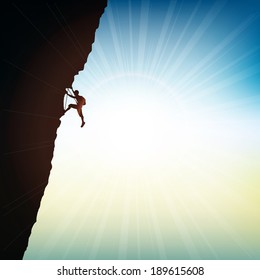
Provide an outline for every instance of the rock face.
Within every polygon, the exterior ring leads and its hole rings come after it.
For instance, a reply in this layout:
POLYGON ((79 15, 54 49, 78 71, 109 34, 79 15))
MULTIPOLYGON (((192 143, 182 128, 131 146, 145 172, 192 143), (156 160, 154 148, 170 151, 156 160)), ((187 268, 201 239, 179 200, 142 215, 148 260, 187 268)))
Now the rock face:
POLYGON ((53 154, 57 128, 61 125, 59 119, 63 113, 63 100, 66 88, 71 86, 75 76, 83 68, 94 41, 95 32, 98 27, 100 18, 107 4, 106 0, 63 1, 55 0, 55 1, 28 3, 18 2, 10 4, 1 4, 1 27, 2 31, 1 40, 1 67, 2 71, 1 100, 1 139, 2 143, 1 164, 1 202, 2 210, 1 233, 1 259, 22 259, 27 246, 32 227, 35 222, 41 199, 48 182, 53 154))

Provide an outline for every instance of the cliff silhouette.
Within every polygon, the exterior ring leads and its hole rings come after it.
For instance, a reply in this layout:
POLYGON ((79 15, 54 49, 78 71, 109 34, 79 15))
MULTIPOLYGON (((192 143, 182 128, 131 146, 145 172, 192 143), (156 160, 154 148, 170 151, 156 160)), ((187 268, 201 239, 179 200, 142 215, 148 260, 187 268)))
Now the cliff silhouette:
POLYGON ((83 68, 94 42, 95 32, 98 27, 100 18, 107 4, 107 0, 87 0, 83 1, 73 0, 53 1, 29 3, 17 1, 9 4, 1 2, 1 74, 1 176, 1 203, 2 209, 1 232, 1 259, 22 259, 27 246, 32 227, 36 221, 37 214, 45 188, 48 183, 54 149, 54 144, 57 130, 60 124, 60 118, 63 114, 63 100, 66 88, 71 87, 75 76, 83 68))

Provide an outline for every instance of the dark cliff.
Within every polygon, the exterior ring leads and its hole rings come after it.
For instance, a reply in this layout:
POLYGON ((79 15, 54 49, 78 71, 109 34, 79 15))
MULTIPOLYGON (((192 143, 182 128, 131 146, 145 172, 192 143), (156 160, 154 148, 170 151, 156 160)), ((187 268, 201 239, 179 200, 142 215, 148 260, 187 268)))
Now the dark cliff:
POLYGON ((63 1, 56 0, 42 3, 36 1, 32 4, 21 2, 10 4, 1 4, 1 81, 1 202, 2 210, 1 233, 1 259, 21 259, 27 246, 32 227, 35 222, 41 199, 48 182, 53 154, 57 128, 60 124, 60 118, 63 113, 63 99, 65 92, 65 88, 71 86, 75 76, 83 68, 94 41, 95 32, 98 27, 100 18, 107 4, 107 0, 63 1))

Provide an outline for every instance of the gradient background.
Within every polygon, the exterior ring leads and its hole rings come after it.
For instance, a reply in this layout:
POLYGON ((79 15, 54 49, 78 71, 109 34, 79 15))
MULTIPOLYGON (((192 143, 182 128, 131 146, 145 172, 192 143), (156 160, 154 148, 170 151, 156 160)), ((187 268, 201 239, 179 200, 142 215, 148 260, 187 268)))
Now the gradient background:
MULTIPOLYGON (((260 86, 260 3, 256 1, 128 1, 110 0, 100 23, 93 48, 83 71, 76 76, 73 84, 88 101, 84 109, 87 124, 81 130, 80 120, 75 111, 71 110, 63 117, 56 141, 52 171, 24 259, 260 259, 260 86)), ((65 98, 64 105, 68 105, 73 100, 65 98)))

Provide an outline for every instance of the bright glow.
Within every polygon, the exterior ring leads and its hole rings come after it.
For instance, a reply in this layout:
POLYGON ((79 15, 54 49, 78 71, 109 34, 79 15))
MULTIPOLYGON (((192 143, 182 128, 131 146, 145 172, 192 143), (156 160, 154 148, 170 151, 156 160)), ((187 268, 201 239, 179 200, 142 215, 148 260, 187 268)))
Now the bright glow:
POLYGON ((122 77, 111 81, 103 87, 108 97, 104 97, 103 104, 97 108, 93 115, 95 125, 97 129, 95 142, 99 143, 100 153, 104 159, 108 159, 111 164, 127 168, 130 166, 136 166, 149 164, 153 156, 157 156, 167 151, 167 144, 165 144, 172 136, 171 126, 172 118, 176 113, 170 111, 175 109, 179 110, 178 105, 173 103, 171 108, 163 98, 162 93, 167 89, 155 81, 133 76, 135 77, 122 77))
POLYGON ((260 234, 259 213, 260 209, 259 172, 260 143, 259 88, 259 65, 256 56, 258 49, 250 35, 256 31, 255 17, 231 18, 235 11, 221 2, 210 4, 170 1, 123 1, 111 0, 101 20, 93 48, 84 70, 76 77, 73 85, 88 101, 85 109, 86 125, 81 130, 80 120, 75 111, 71 110, 62 117, 62 123, 58 131, 51 175, 25 258, 68 259, 252 259, 260 257, 260 234), (253 43, 241 47, 241 41, 253 43), (224 19, 231 24, 223 26, 224 19))

